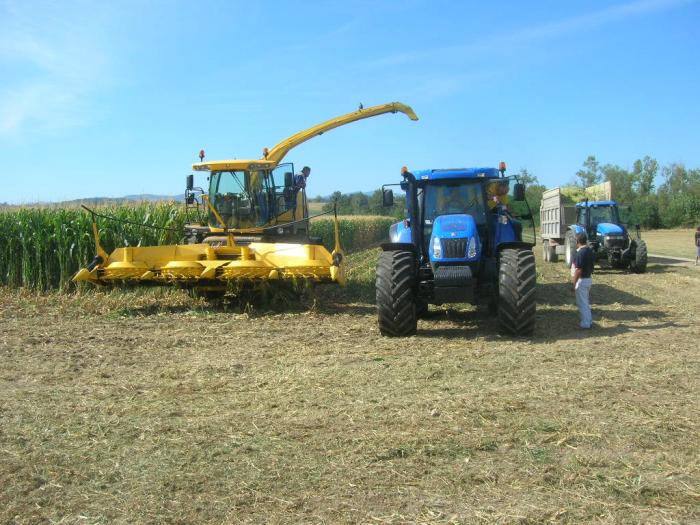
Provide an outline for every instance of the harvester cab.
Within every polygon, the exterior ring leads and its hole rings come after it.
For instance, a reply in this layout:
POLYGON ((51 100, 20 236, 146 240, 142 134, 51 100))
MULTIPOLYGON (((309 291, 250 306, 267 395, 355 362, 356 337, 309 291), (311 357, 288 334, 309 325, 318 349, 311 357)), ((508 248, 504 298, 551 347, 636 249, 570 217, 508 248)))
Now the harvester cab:
POLYGON ((208 191, 195 187, 193 175, 187 177, 185 201, 189 224, 185 226, 186 245, 117 248, 109 255, 100 244, 98 227, 93 223, 97 255, 91 263, 76 274, 73 281, 87 281, 97 284, 135 283, 140 284, 177 284, 213 295, 223 294, 232 282, 247 286, 269 280, 283 280, 344 283, 343 256, 336 216, 334 250, 329 253, 320 240, 309 237, 309 215, 304 187, 294 187, 293 164, 280 162, 290 150, 311 138, 348 123, 387 113, 404 113, 412 120, 418 119, 410 107, 398 102, 358 110, 324 122, 291 136, 270 149, 264 148, 262 158, 253 160, 204 161, 204 150, 200 151, 200 162, 192 165, 193 171, 208 174, 208 191), (194 210, 197 221, 189 221, 194 210))
MULTIPOLYGON (((406 218, 390 227, 390 242, 383 245, 378 264, 376 289, 379 326, 382 335, 405 336, 416 332, 418 318, 427 310, 428 304, 463 303, 486 305, 490 314, 498 314, 502 329, 517 336, 533 332, 535 317, 535 265, 531 242, 523 242, 523 223, 529 222, 534 236, 534 224, 525 196, 525 189, 515 176, 505 177, 505 163, 498 168, 470 168, 415 171, 402 170, 403 181, 399 185, 406 193, 406 218)), ((384 204, 393 204, 393 190, 384 188, 384 204)))
POLYGON ((614 268, 629 268, 636 273, 642 273, 646 271, 647 261, 647 249, 646 244, 641 238, 638 225, 634 237, 630 235, 627 226, 621 222, 618 203, 614 200, 596 201, 587 200, 576 204, 576 223, 570 226, 565 239, 565 258, 567 266, 571 265, 576 248, 575 241, 575 235, 582 232, 587 233, 588 243, 598 260, 606 260, 614 268))

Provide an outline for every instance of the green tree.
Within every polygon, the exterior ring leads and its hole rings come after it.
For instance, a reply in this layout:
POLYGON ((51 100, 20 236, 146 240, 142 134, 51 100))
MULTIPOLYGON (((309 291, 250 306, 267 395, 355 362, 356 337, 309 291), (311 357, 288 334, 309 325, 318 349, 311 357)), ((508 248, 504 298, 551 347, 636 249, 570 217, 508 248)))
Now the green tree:
POLYGON ((639 159, 635 161, 633 166, 634 188, 637 193, 642 196, 646 196, 652 193, 654 186, 654 180, 658 173, 658 162, 654 159, 646 155, 643 159, 639 159))
POLYGON ((584 169, 578 170, 575 175, 578 178, 577 185, 583 187, 583 188, 597 184, 601 182, 602 178, 600 171, 600 166, 595 156, 591 155, 583 162, 584 169))

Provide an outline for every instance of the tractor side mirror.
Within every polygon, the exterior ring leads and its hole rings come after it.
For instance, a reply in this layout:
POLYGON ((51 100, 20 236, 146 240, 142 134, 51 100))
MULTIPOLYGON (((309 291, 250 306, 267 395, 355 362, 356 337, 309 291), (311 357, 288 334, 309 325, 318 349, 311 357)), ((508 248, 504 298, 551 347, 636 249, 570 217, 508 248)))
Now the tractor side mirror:
POLYGON ((193 189, 193 175, 191 174, 187 176, 186 181, 186 188, 188 191, 192 191, 193 189))
POLYGON ((293 185, 293 173, 291 172, 285 172, 284 177, 284 184, 285 188, 291 188, 293 185))
POLYGON ((521 183, 516 183, 514 187, 513 196, 513 200, 516 201, 525 201, 525 185, 521 183))
POLYGON ((389 189, 383 189, 382 192, 382 206, 385 207, 390 207, 394 205, 394 201, 393 190, 389 189))

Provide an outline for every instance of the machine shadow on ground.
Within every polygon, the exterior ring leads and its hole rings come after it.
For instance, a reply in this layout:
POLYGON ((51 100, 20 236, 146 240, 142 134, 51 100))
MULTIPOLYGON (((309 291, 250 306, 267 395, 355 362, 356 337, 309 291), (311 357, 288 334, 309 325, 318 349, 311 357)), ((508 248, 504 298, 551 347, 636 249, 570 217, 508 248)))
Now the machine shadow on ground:
MULTIPOLYGON (((633 305, 635 306, 651 304, 650 301, 638 296, 611 286, 606 284, 598 283, 594 282, 591 292, 591 301, 594 306, 602 304, 607 305, 614 304, 633 305)), ((575 304, 575 294, 571 283, 537 283, 537 306, 544 305, 556 306, 570 304, 575 304)))

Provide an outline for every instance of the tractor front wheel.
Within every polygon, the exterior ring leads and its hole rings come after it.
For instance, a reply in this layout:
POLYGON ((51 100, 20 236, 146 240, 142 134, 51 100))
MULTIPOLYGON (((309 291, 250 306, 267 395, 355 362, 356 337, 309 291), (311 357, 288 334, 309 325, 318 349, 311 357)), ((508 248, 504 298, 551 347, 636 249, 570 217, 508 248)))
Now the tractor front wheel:
POLYGON ((631 271, 635 273, 645 273, 647 265, 648 257, 648 252, 646 243, 642 240, 637 240, 635 250, 635 258, 631 261, 630 266, 631 271))
POLYGON ((393 337, 402 337, 412 335, 417 331, 417 307, 415 293, 415 282, 416 274, 414 253, 397 249, 396 251, 385 251, 380 254, 377 266, 376 281, 376 301, 379 329, 382 335, 393 337))
POLYGON ((503 249, 500 254, 498 315, 501 329, 506 332, 513 335, 528 335, 534 332, 536 308, 536 270, 534 254, 528 249, 503 249))

